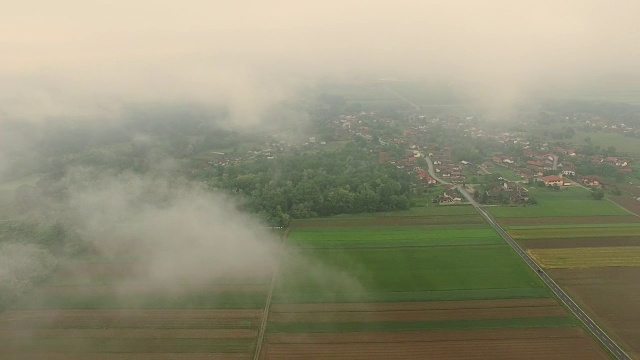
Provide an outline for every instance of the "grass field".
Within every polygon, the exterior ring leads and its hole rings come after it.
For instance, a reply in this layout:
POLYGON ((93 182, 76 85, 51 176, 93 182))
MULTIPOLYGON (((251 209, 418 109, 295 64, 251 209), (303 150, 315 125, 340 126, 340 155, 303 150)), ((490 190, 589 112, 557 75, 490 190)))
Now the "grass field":
MULTIPOLYGON (((386 336, 388 348, 411 350, 411 355, 404 358, 427 358, 433 346, 448 346, 446 341, 431 340, 430 346, 414 348, 406 343, 406 337, 418 332, 452 334, 461 331, 475 331, 480 334, 496 331, 537 330, 551 334, 557 329, 576 328, 577 322, 557 302, 536 275, 483 220, 471 206, 427 207, 400 214, 359 217, 338 217, 293 222, 286 245, 297 257, 286 256, 280 268, 275 286, 263 355, 265 359, 285 358, 294 352, 298 358, 310 357, 323 349, 336 356, 330 349, 335 340, 345 344, 354 355, 369 358, 370 354, 356 346, 361 336, 369 337, 386 336), (332 343, 312 343, 317 336, 329 336, 332 343), (421 216, 431 220, 423 225, 416 222, 421 216), (298 336, 301 340, 288 341, 291 336, 298 336)), ((594 340, 581 337, 587 346, 585 352, 596 358, 601 358, 594 340)), ((569 351, 568 345, 560 345, 561 351, 569 351)))
MULTIPOLYGON (((295 264, 285 264, 278 285, 276 294, 311 294, 330 299, 339 293, 348 294, 352 292, 355 299, 362 293, 375 297, 375 293, 404 292, 416 293, 433 291, 502 289, 519 288, 541 288, 541 284, 538 280, 513 253, 511 249, 504 245, 485 245, 487 246, 414 248, 406 249, 338 249, 305 251, 306 256, 341 274, 348 274, 348 278, 342 287, 338 285, 327 286, 327 284, 314 278, 313 274, 301 273, 295 264), (348 286, 350 282, 358 284, 357 288, 351 290, 348 286), (505 267, 511 271, 505 272, 505 267)), ((453 292, 452 296, 464 296, 464 292, 453 292)))
POLYGON ((589 199, 583 200, 539 201, 538 205, 523 207, 489 207, 488 209, 491 214, 498 218, 536 217, 593 216, 626 215, 630 213, 611 202, 602 200, 600 201, 589 199))
POLYGON ((603 267, 640 266, 640 247, 621 247, 580 248, 558 249, 532 249, 528 251, 535 260, 545 268, 555 269, 562 268, 580 268, 603 267))

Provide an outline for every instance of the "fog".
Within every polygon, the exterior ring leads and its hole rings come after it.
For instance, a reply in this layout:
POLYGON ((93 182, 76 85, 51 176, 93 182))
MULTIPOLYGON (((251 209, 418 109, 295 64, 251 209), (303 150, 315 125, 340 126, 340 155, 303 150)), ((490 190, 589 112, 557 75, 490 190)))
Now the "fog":
POLYGON ((123 102, 185 101, 228 106, 237 125, 255 125, 268 106, 289 96, 298 87, 314 83, 318 78, 349 79, 356 77, 418 79, 426 82, 443 81, 489 108, 509 106, 535 92, 563 93, 589 86, 603 86, 603 79, 637 77, 640 48, 636 45, 640 39, 634 17, 640 10, 640 4, 633 1, 576 0, 572 1, 342 1, 241 1, 230 3, 202 1, 93 1, 63 0, 56 2, 30 0, 5 5, 0 16, 0 40, 3 50, 0 68, 0 106, 3 116, 32 119, 91 114, 116 115, 123 102))
MULTIPOLYGON (((268 1, 134 1, 28 0, 4 4, 0 16, 0 123, 45 123, 85 118, 116 122, 131 104, 185 103, 225 109, 233 126, 247 129, 270 119, 268 110, 321 80, 348 81, 355 79, 394 78, 444 84, 490 111, 505 111, 533 94, 553 96, 587 87, 617 88, 621 80, 640 79, 640 32, 637 27, 638 2, 586 0, 548 1, 407 1, 294 1, 290 0, 268 1)), ((116 257, 124 254, 143 259, 130 277, 118 285, 128 289, 143 283, 153 289, 178 289, 198 283, 211 282, 231 274, 259 275, 269 272, 277 258, 277 239, 253 218, 238 211, 232 200, 185 182, 171 183, 161 179, 128 175, 84 179, 70 188, 65 206, 65 224, 96 249, 99 256, 116 257)), ((52 256, 36 246, 11 244, 0 247, 0 279, 20 292, 53 265, 52 256), (37 261, 28 266, 4 260, 18 256, 37 261)), ((10 155, 6 149, 17 147, 27 152, 31 143, 1 132, 0 169, 10 155)), ((357 284, 344 276, 344 288, 357 288, 357 284)), ((303 121, 306 115, 292 112, 286 116, 303 121)), ((327 272, 318 264, 318 274, 327 272)), ((143 140, 145 134, 132 134, 143 140)))

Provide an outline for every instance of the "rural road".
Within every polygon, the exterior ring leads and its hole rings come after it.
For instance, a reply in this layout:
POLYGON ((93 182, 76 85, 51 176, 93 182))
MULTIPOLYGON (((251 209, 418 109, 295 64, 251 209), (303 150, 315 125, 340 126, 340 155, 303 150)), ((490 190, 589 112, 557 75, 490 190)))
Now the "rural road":
MULTIPOLYGON (((526 263, 542 280, 565 305, 583 324, 588 331, 604 345, 617 359, 622 360, 631 359, 583 310, 565 293, 545 271, 541 269, 529 255, 497 222, 461 185, 455 185, 460 192, 480 213, 485 219, 526 263)), ((429 157, 425 157, 428 164, 428 173, 435 179, 441 183, 448 184, 448 182, 444 181, 435 175, 433 164, 429 157)))
POLYGON ((585 328, 589 331, 618 359, 624 360, 631 359, 574 301, 555 282, 545 271, 541 269, 529 255, 496 221, 485 209, 480 206, 470 194, 458 185, 457 188, 467 199, 481 214, 485 219, 501 236, 525 262, 543 281, 576 317, 584 324, 585 328))

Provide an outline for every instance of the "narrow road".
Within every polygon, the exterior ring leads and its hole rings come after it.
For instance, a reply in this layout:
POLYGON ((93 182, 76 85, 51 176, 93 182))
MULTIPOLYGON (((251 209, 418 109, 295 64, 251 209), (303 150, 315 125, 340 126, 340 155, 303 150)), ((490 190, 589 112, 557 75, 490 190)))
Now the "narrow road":
POLYGON ((553 163, 552 170, 557 170, 559 157, 557 155, 553 154, 551 154, 551 155, 553 159, 553 163))
POLYGON ((529 255, 497 222, 488 212, 477 203, 473 197, 458 184, 457 188, 480 213, 485 219, 501 236, 525 262, 542 280, 565 305, 584 325, 587 330, 596 338, 618 359, 626 360, 631 358, 601 329, 555 282, 545 271, 541 269, 529 255))
POLYGON ((258 332, 253 360, 259 360, 262 355, 262 349, 266 334, 266 329, 273 295, 278 274, 279 274, 279 266, 281 262, 281 258, 284 254, 286 245, 286 241, 288 236, 289 229, 288 227, 282 235, 282 239, 279 257, 274 266, 268 291, 258 332))
POLYGON ((415 110, 420 110, 420 106, 417 105, 406 98, 402 96, 388 87, 385 87, 387 90, 400 99, 406 102, 415 108, 415 110))
POLYGON ((447 182, 438 177, 435 173, 434 166, 432 161, 429 156, 426 156, 424 157, 427 162, 428 166, 428 172, 432 178, 433 178, 440 183, 445 184, 449 184, 449 182, 447 182))

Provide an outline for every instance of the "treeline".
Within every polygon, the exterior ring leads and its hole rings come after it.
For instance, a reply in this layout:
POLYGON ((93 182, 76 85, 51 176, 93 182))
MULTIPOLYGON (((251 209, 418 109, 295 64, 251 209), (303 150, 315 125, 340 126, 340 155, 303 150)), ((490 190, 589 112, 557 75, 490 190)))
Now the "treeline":
POLYGON ((235 165, 215 167, 203 170, 198 175, 199 180, 208 182, 212 187, 224 189, 240 197, 246 210, 259 213, 274 226, 285 226, 291 218, 303 218, 338 214, 386 211, 406 209, 410 206, 409 195, 411 179, 407 173, 399 171, 392 164, 378 164, 376 155, 351 143, 339 150, 315 153, 292 154, 273 159, 260 159, 235 165))

